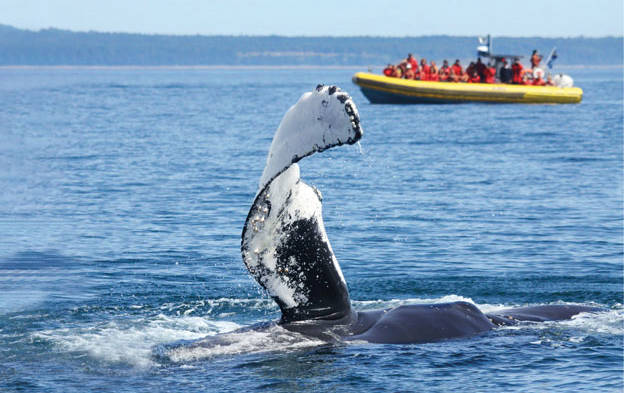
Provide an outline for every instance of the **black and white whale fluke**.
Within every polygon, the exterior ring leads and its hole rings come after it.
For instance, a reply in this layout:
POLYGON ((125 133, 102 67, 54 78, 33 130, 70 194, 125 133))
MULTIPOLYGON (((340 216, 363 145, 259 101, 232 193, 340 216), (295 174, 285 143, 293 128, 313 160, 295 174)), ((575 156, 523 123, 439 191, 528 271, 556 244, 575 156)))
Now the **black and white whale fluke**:
POLYGON ((301 181, 298 161, 307 156, 337 146, 356 143, 363 134, 357 109, 351 98, 337 87, 320 85, 313 91, 305 94, 286 113, 273 139, 258 191, 243 228, 241 246, 243 260, 250 273, 277 303, 283 313, 279 325, 285 329, 328 341, 359 340, 375 343, 420 343, 470 336, 485 332, 501 325, 513 324, 519 321, 540 321, 568 319, 579 313, 597 311, 596 308, 578 305, 550 305, 504 310, 494 314, 484 314, 473 304, 464 302, 424 305, 407 305, 392 309, 358 312, 352 308, 346 283, 325 231, 322 215, 321 192, 301 181))

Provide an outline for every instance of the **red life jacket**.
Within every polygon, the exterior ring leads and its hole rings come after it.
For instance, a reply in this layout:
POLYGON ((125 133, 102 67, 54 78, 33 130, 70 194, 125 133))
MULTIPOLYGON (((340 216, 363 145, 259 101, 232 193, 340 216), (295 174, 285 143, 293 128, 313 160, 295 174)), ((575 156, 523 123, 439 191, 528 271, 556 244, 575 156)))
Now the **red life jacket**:
POLYGON ((435 82, 439 81, 439 77, 438 73, 431 73, 429 77, 429 80, 432 81, 437 81, 435 82))
POLYGON ((455 74, 455 75, 459 76, 463 75, 463 70, 461 66, 456 64, 455 63, 452 67, 455 74))
POLYGON ((425 64, 426 65, 421 66, 421 79, 424 80, 428 80, 430 72, 430 68, 429 66, 425 64))
POLYGON ((519 63, 514 63, 511 68, 512 68, 512 82, 515 84, 523 84, 522 75, 523 66, 519 63))
POLYGON ((495 83, 495 77, 496 71, 494 67, 489 67, 485 69, 485 83, 495 83))
POLYGON ((393 69, 389 67, 387 67, 383 70, 383 74, 386 76, 391 77, 393 74, 393 69))
POLYGON ((476 74, 475 75, 470 78, 469 78, 468 82, 471 83, 480 83, 481 81, 480 75, 476 74))
POLYGON ((476 63, 475 67, 476 69, 477 74, 481 77, 482 80, 485 80, 486 74, 486 70, 487 68, 485 64, 481 63, 476 63))
POLYGON ((450 73, 450 67, 446 66, 448 67, 442 67, 440 71, 439 80, 442 81, 446 81, 449 79, 450 73))

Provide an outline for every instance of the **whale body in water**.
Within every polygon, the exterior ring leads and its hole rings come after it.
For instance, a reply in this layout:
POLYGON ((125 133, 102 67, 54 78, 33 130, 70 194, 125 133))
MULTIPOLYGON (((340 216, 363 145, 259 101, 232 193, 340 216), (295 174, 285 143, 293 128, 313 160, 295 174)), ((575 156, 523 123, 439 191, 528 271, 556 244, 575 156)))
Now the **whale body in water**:
POLYGON ((467 302, 421 305, 406 305, 390 309, 360 312, 352 309, 345 279, 332 249, 323 224, 321 193, 301 180, 297 162, 306 156, 345 144, 353 144, 360 140, 363 133, 357 108, 347 93, 334 86, 319 85, 314 91, 306 93, 288 110, 280 124, 272 142, 256 196, 246 220, 242 234, 241 249, 243 260, 250 273, 277 303, 282 313, 279 325, 285 329, 325 340, 361 340, 373 343, 422 343, 454 338, 466 337, 489 331, 497 326, 513 324, 523 321, 547 321, 568 319, 582 312, 599 311, 595 308, 581 305, 546 305, 502 310, 494 314, 484 314, 474 305, 467 302))
POLYGON ((456 302, 419 305, 404 305, 393 308, 359 312, 352 308, 346 282, 325 230, 322 215, 322 196, 319 190, 302 182, 297 162, 308 156, 340 145, 357 143, 363 135, 357 108, 348 94, 336 87, 319 85, 316 89, 303 95, 286 113, 274 136, 257 192, 242 231, 241 250, 243 260, 250 273, 279 306, 282 315, 279 321, 261 323, 191 342, 182 342, 164 347, 169 358, 177 360, 201 358, 212 354, 250 352, 354 341, 374 343, 425 343, 473 336, 487 332, 498 326, 516 324, 522 321, 545 321, 564 320, 583 312, 594 312, 600 309, 581 305, 547 305, 508 309, 487 315, 470 302, 456 302))

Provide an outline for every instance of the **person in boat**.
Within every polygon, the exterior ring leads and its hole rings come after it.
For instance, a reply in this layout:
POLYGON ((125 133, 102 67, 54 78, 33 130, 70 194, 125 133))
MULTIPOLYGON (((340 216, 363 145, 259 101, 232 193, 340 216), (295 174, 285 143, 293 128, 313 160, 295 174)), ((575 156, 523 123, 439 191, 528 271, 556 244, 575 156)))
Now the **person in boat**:
POLYGON ((438 73, 439 73, 439 81, 445 81, 443 82, 449 81, 451 73, 451 68, 448 64, 448 60, 444 59, 443 64, 438 73))
MULTIPOLYGON (((431 71, 429 75, 429 79, 427 80, 437 82, 440 80, 439 70, 436 67, 436 71, 434 72, 432 67, 431 71)), ((436 63, 432 62, 434 67, 436 63)))
POLYGON ((532 84, 538 86, 542 86, 546 85, 546 80, 545 82, 543 78, 544 74, 544 71, 540 68, 536 68, 533 73, 533 79, 532 84))
POLYGON ((512 71, 506 59, 502 57, 501 63, 502 61, 502 66, 499 72, 499 78, 501 83, 511 83, 512 81, 512 71))
POLYGON ((434 74, 438 75, 439 69, 435 61, 431 60, 430 65, 430 76, 434 74))
POLYGON ((531 64, 531 68, 534 69, 538 67, 542 59, 542 57, 538 52, 537 50, 533 50, 530 60, 531 64))
POLYGON ((463 82, 470 82, 474 83, 475 78, 475 74, 478 76, 475 62, 470 62, 468 66, 466 68, 465 72, 460 80, 463 82))
POLYGON ((482 83, 489 83, 491 84, 496 83, 496 68, 492 65, 490 65, 484 68, 484 79, 481 79, 482 83))
POLYGON ((475 67, 476 72, 482 82, 485 83, 486 77, 486 69, 487 69, 486 65, 482 62, 480 57, 478 57, 475 67))
POLYGON ((456 59, 456 60, 452 67, 451 67, 454 74, 453 82, 458 82, 462 79, 464 72, 459 59, 456 59))
POLYGON ((418 64, 417 60, 413 57, 412 53, 408 53, 408 56, 405 61, 410 64, 413 71, 414 71, 418 68, 418 64))
POLYGON ((512 74, 512 83, 515 84, 523 84, 523 78, 524 68, 520 62, 520 58, 515 58, 514 61, 513 65, 511 66, 512 74))
POLYGON ((403 74, 403 73, 400 67, 399 66, 395 66, 394 68, 394 72, 392 76, 396 78, 402 78, 403 74))
POLYGON ((482 82, 482 78, 480 76, 477 71, 476 66, 469 69, 467 68, 466 74, 467 78, 466 82, 471 83, 480 83, 482 82))
POLYGON ((430 67, 431 66, 427 65, 427 60, 424 58, 422 58, 420 62, 420 79, 423 80, 428 80, 430 72, 430 67))
POLYGON ((403 76, 403 78, 412 80, 415 79, 415 74, 412 66, 411 63, 408 62, 406 65, 406 70, 403 76))
POLYGON ((395 66, 391 64, 389 64, 384 68, 383 73, 385 76, 390 77, 394 76, 394 70, 395 66))
POLYGON ((520 84, 527 85, 533 85, 534 78, 533 77, 533 73, 529 70, 524 70, 522 74, 522 83, 520 84))

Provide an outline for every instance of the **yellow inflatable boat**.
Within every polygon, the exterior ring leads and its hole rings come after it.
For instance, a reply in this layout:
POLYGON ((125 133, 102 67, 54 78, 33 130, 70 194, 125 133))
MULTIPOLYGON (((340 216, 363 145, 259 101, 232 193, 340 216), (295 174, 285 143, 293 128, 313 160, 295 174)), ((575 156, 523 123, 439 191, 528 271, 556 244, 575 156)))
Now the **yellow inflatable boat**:
POLYGON ((363 94, 373 103, 409 104, 414 103, 453 103, 476 102, 501 103, 555 103, 560 104, 581 102, 583 91, 577 87, 566 87, 498 84, 458 83, 409 80, 389 77, 368 73, 357 73, 352 78, 353 82, 361 88, 363 94))

